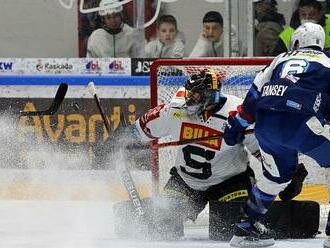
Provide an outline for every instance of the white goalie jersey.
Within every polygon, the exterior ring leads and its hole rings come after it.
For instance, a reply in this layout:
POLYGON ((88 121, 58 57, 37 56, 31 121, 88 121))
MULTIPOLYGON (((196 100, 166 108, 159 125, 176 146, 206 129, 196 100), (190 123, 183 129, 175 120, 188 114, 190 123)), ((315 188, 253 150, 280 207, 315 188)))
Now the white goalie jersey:
MULTIPOLYGON (((193 189, 202 191, 206 190, 211 186, 218 184, 246 170, 249 158, 246 146, 252 154, 258 151, 258 144, 253 134, 246 136, 242 144, 238 144, 234 146, 228 146, 220 137, 212 140, 178 146, 178 151, 174 166, 176 167, 179 174, 189 187, 193 189)), ((183 107, 185 103, 185 89, 181 87, 170 103, 166 105, 160 105, 150 110, 140 118, 135 123, 143 141, 148 141, 162 137, 170 136, 172 140, 180 140, 211 136, 223 133, 228 115, 229 111, 236 110, 237 105, 242 104, 242 99, 234 96, 222 94, 228 99, 221 108, 206 119, 202 116, 189 116, 183 107)))

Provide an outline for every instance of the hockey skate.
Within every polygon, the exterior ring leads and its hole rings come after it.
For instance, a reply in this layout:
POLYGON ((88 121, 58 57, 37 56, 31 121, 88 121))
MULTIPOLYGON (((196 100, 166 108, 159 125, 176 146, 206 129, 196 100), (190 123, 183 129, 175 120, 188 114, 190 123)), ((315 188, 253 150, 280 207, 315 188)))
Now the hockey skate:
POLYGON ((240 223, 235 224, 234 235, 230 242, 230 246, 235 247, 266 247, 274 245, 275 241, 274 239, 275 235, 275 233, 263 225, 262 223, 258 222, 253 222, 245 220, 240 223))

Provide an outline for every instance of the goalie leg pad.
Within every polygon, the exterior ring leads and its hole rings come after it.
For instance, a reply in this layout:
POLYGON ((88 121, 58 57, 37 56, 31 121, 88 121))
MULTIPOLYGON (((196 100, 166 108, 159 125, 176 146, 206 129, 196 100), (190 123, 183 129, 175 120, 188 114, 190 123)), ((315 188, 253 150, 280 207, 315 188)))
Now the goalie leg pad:
POLYGON ((172 199, 172 203, 176 201, 177 207, 174 212, 179 212, 183 215, 185 219, 189 219, 195 221, 200 213, 201 213, 207 204, 208 200, 206 191, 198 191, 193 189, 188 186, 180 176, 177 171, 177 170, 174 166, 170 172, 171 176, 166 184, 164 188, 163 195, 164 198, 172 199))
MULTIPOLYGON (((270 228, 275 231, 277 239, 297 239, 314 238, 318 233, 320 213, 320 207, 317 202, 309 201, 288 201, 284 202, 280 201, 275 201, 267 213, 265 221, 270 228)), ((241 218, 240 213, 245 206, 245 202, 226 202, 210 201, 209 232, 210 239, 215 240, 227 241, 230 240, 234 233, 234 224, 240 222, 241 218)))
POLYGON ((209 201, 209 237, 211 240, 222 241, 229 241, 232 237, 234 235, 234 231, 235 223, 239 223, 241 218, 241 214, 242 209, 245 205, 246 201, 227 202, 209 201))
POLYGON ((317 202, 309 201, 297 201, 294 200, 285 202, 281 201, 275 201, 273 205, 267 214, 267 221, 274 230, 276 234, 277 239, 298 239, 313 238, 319 233, 320 207, 317 202))
POLYGON ((235 224, 236 223, 240 222, 242 212, 247 200, 252 187, 251 183, 251 179, 254 178, 254 174, 251 168, 249 166, 246 171, 233 177, 229 179, 224 182, 214 186, 209 189, 209 195, 210 199, 209 204, 209 239, 214 240, 229 241, 232 237, 234 232, 235 224))
POLYGON ((117 237, 127 239, 168 240, 173 240, 181 238, 184 234, 183 218, 172 212, 176 204, 167 200, 169 199, 159 199, 155 200, 148 198, 142 200, 142 204, 146 212, 146 219, 143 220, 137 216, 131 201, 125 201, 114 204, 113 210, 114 212, 114 230, 117 237), (154 201, 159 202, 154 205, 154 201))
MULTIPOLYGON (((114 229, 114 232, 117 237, 127 239, 125 238, 140 239, 146 238, 148 231, 148 227, 147 223, 143 223, 144 221, 138 217, 135 209, 131 201, 124 201, 113 204, 114 229)), ((150 199, 142 199, 141 202, 147 214, 152 212, 151 208, 150 199)))

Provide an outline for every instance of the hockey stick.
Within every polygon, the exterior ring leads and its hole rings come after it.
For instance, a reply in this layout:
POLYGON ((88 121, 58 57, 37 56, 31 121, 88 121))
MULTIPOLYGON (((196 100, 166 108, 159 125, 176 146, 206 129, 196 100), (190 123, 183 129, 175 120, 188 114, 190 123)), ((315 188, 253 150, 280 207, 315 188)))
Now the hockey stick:
MULTIPOLYGON (((145 223, 147 223, 146 212, 142 204, 142 202, 131 175, 128 169, 125 164, 122 167, 120 172, 123 183, 128 193, 130 199, 138 217, 145 223)), ((109 135, 113 132, 112 131, 110 123, 104 111, 99 98, 97 94, 95 86, 93 82, 88 83, 88 89, 89 91, 93 96, 97 106, 100 114, 102 118, 107 131, 109 135)), ((125 119, 122 123, 125 128, 126 124, 125 119)))
POLYGON ((51 105, 47 110, 35 111, 20 111, 20 115, 23 116, 29 116, 48 115, 53 115, 56 113, 64 99, 68 88, 68 85, 65 83, 61 83, 57 91, 54 99, 51 105))
POLYGON ((110 122, 104 111, 99 98, 97 94, 97 92, 95 86, 93 82, 89 82, 88 85, 88 89, 90 93, 93 97, 98 108, 100 114, 102 118, 104 124, 109 135, 111 135, 111 131, 112 133, 110 122))
MULTIPOLYGON (((183 145, 200 142, 207 141, 219 138, 222 138, 224 134, 222 133, 218 133, 220 134, 204 137, 202 137, 190 139, 176 141, 172 141, 163 143, 157 143, 152 145, 153 148, 157 149, 167 147, 183 145)), ((245 131, 244 134, 250 134, 254 132, 254 129, 249 129, 245 131)))

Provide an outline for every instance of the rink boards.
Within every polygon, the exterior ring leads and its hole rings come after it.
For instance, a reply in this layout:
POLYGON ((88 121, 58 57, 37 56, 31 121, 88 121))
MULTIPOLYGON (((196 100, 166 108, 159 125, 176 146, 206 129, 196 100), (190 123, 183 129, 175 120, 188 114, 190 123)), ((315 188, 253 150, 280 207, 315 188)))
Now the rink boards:
MULTIPOLYGON (((78 200, 119 201, 128 199, 127 193, 121 182, 119 177, 115 171, 111 170, 106 171, 102 170, 87 170, 83 171, 71 170, 42 170, 26 169, 22 170, 16 169, 2 169, 0 177, 0 199, 13 200, 78 200)), ((316 201, 322 204, 327 204, 329 201, 328 190, 326 184, 306 184, 303 189, 300 195, 294 199, 301 200, 311 200, 316 201)), ((151 175, 150 171, 132 171, 132 176, 142 197, 151 196, 151 175)))
MULTIPOLYGON (((126 192, 114 170, 65 170, 65 166, 58 170, 36 170, 32 165, 32 169, 5 169, 1 170, 0 185, 0 199, 57 199, 62 197, 73 200, 111 200, 116 201, 128 198, 126 192)), ((62 82, 69 82, 69 89, 66 98, 67 102, 71 100, 76 101, 83 99, 90 100, 87 105, 92 105, 92 98, 86 90, 86 86, 89 81, 94 81, 98 89, 99 97, 105 101, 108 99, 113 99, 124 102, 140 100, 144 102, 143 109, 134 110, 134 118, 147 109, 150 94, 149 77, 143 76, 129 76, 125 75, 119 76, 104 76, 96 75, 4 75, 0 77, 0 97, 2 100, 15 99, 36 99, 52 99, 59 83, 62 82)), ((307 200, 315 200, 321 203, 328 203, 329 199, 327 187, 325 185, 324 175, 322 169, 318 169, 313 163, 308 161, 307 166, 310 173, 306 180, 307 183, 298 199, 307 200)), ((146 196, 150 195, 151 187, 151 175, 150 171, 133 171, 133 177, 142 195, 146 196)), ((66 109, 62 110, 64 116, 81 114, 78 112, 86 110, 83 108, 77 112, 72 113, 66 109)), ((136 109, 140 108, 141 103, 135 104, 136 109)), ((45 121, 43 116, 39 121, 45 121)), ((85 136, 90 133, 88 129, 85 136)), ((95 109, 93 114, 98 114, 95 109)), ((115 114, 111 113, 110 118, 115 114)), ((89 123, 87 118, 85 123, 89 123)), ((129 117, 129 109, 127 116, 129 117)))

